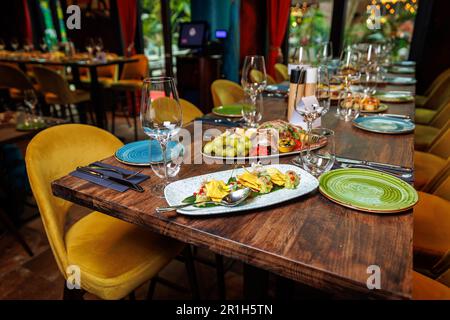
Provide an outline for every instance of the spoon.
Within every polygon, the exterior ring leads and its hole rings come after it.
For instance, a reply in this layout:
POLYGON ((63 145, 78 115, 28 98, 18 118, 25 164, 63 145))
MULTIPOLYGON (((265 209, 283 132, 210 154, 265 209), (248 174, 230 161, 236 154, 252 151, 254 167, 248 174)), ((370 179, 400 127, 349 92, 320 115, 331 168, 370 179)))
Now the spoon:
POLYGON ((164 207, 158 207, 156 210, 158 213, 169 212, 195 205, 200 205, 213 204, 226 207, 233 207, 237 206, 246 200, 250 195, 252 191, 248 188, 243 188, 245 189, 240 189, 232 192, 227 196, 220 202, 206 201, 193 204, 184 204, 176 206, 164 207))

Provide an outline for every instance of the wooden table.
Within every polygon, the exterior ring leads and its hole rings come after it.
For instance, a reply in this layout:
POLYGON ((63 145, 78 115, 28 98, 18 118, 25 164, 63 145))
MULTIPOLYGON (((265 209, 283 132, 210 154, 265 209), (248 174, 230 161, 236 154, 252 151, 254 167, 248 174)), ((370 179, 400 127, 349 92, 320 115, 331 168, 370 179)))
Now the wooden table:
POLYGON ((26 65, 39 65, 71 67, 73 77, 73 81, 77 87, 81 85, 79 68, 88 68, 90 75, 90 84, 89 89, 91 97, 91 102, 95 109, 97 126, 101 128, 106 128, 107 124, 106 112, 103 104, 101 92, 102 88, 100 83, 98 80, 98 75, 97 68, 114 65, 118 65, 121 70, 124 64, 129 63, 137 62, 139 59, 118 57, 119 58, 109 59, 106 61, 82 60, 49 60, 32 58, 22 59, 0 58, 0 62, 14 63, 18 64, 21 69, 26 73, 26 65))
MULTIPOLYGON (((214 252, 319 289, 345 296, 396 299, 410 299, 412 291, 412 257, 413 223, 412 210, 400 215, 383 215, 367 214, 345 208, 331 202, 317 192, 290 202, 265 209, 229 216, 202 218, 192 218, 174 214, 159 214, 155 212, 155 207, 166 205, 166 201, 155 197, 148 191, 143 194, 131 192, 120 194, 67 175, 54 182, 52 188, 55 195, 64 199, 144 227, 150 230, 191 244, 209 249, 214 252), (367 267, 377 264, 381 269, 381 290, 369 290, 365 284, 368 278, 367 267)), ((333 109, 323 118, 323 125, 336 131, 337 154, 342 156, 408 166, 413 167, 414 134, 394 136, 374 134, 362 131, 336 118, 333 109)), ((183 165, 179 179, 231 168, 227 165, 215 164, 211 165, 183 165)), ((266 98, 264 108, 266 120, 286 116, 286 102, 280 99, 266 98)), ((414 104, 391 104, 390 112, 413 116, 414 104)), ((143 172, 151 175, 151 179, 142 185, 147 191, 159 179, 148 169, 143 172)), ((116 165, 120 165, 113 157, 104 161, 116 165)), ((292 158, 282 158, 281 163, 288 163, 292 158)), ((195 153, 194 157, 202 156, 195 153)))

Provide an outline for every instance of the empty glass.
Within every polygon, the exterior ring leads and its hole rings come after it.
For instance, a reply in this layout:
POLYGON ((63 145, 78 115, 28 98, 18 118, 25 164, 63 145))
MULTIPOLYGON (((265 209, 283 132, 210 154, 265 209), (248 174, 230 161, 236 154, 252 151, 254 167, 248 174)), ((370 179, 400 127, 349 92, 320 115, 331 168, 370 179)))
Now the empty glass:
POLYGON ((304 169, 308 172, 317 177, 331 170, 335 162, 336 157, 335 150, 335 135, 333 130, 322 128, 313 129, 304 145, 305 149, 300 155, 300 159, 304 169), (320 148, 316 148, 319 142, 326 139, 327 141, 326 145, 320 148))
POLYGON ((20 45, 17 39, 18 38, 14 38, 12 39, 10 44, 12 49, 14 50, 12 51, 16 51, 18 50, 20 45))
POLYGON ((259 121, 261 120, 262 116, 261 112, 257 105, 257 97, 264 90, 267 85, 267 76, 265 64, 265 60, 263 56, 246 56, 242 72, 241 84, 245 91, 251 99, 251 104, 245 104, 242 110, 242 115, 248 126, 249 127, 257 127, 259 121))
POLYGON ((179 131, 182 126, 182 109, 179 102, 178 93, 175 84, 174 79, 170 77, 157 77, 145 79, 142 91, 141 112, 141 121, 145 134, 159 142, 163 157, 162 163, 152 163, 152 168, 155 174, 162 176, 164 180, 163 182, 154 186, 152 190, 157 196, 163 197, 165 186, 169 183, 168 179, 170 176, 169 171, 172 169, 170 161, 171 157, 167 155, 167 146, 169 142, 179 131))
POLYGON ((88 52, 89 58, 92 58, 93 57, 94 47, 94 42, 92 38, 89 38, 86 42, 86 43, 85 47, 87 52, 88 52))
POLYGON ((321 64, 328 65, 331 61, 333 58, 333 53, 332 42, 326 42, 321 44, 320 45, 318 51, 317 59, 319 64, 321 64))
POLYGON ((0 39, 0 51, 1 51, 5 50, 6 46, 6 45, 3 39, 0 39))
POLYGON ((347 121, 345 122, 351 121, 355 119, 359 116, 361 108, 361 101, 362 99, 360 94, 352 91, 346 87, 341 93, 339 99, 339 115, 341 119, 347 121))
POLYGON ((47 42, 45 38, 45 37, 41 39, 39 45, 42 52, 47 52, 48 47, 47 42))

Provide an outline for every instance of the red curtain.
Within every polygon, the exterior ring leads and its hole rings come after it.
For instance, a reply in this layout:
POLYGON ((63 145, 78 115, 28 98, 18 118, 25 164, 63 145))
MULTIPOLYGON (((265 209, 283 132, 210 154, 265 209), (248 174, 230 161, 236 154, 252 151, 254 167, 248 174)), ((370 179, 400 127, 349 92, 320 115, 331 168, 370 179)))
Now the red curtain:
POLYGON ((260 4, 260 0, 246 0, 241 2, 241 10, 240 17, 241 15, 240 32, 240 61, 242 62, 246 55, 253 55, 260 54, 260 43, 258 43, 258 38, 256 35, 255 30, 258 30, 259 25, 258 24, 258 16, 257 11, 258 1, 260 4))
POLYGON ((280 47, 283 41, 286 32, 289 15, 290 12, 291 0, 267 0, 268 8, 269 34, 270 44, 268 62, 268 73, 274 77, 274 66, 277 62, 277 60, 281 53, 282 52, 280 47))
MULTIPOLYGON (((127 48, 134 42, 136 33, 137 15, 137 0, 117 0, 117 3, 122 31, 124 43, 124 54, 127 54, 127 48)), ((132 52, 134 55, 135 51, 134 45, 132 52)))
POLYGON ((25 23, 24 24, 24 37, 27 41, 32 42, 33 40, 32 23, 27 0, 23 0, 24 16, 25 23))

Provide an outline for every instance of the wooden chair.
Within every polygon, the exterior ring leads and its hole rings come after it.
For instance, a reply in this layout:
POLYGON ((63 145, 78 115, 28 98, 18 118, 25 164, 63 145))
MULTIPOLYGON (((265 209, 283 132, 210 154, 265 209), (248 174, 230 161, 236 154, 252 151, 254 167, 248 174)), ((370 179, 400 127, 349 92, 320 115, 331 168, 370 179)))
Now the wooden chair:
MULTIPOLYGON (((39 133, 29 144, 26 153, 26 164, 29 179, 56 262, 64 278, 68 277, 68 266, 78 266, 81 272, 81 288, 103 299, 112 300, 121 299, 132 294, 135 289, 151 279, 155 279, 160 271, 174 258, 183 251, 194 299, 199 297, 195 279, 195 275, 190 248, 175 240, 149 232, 137 226, 97 212, 91 212, 65 231, 66 218, 79 207, 54 196, 51 190, 51 182, 67 174, 76 168, 110 156, 123 145, 116 137, 106 131, 87 125, 70 124, 53 127, 39 133)), ((77 291, 76 295, 65 287, 65 298, 72 296, 81 297, 84 291, 77 291)), ((151 281, 149 292, 154 291, 155 281, 151 281)))
MULTIPOLYGON (((149 62, 147 57, 142 54, 131 56, 132 59, 138 59, 138 61, 134 63, 125 64, 122 74, 119 81, 110 84, 109 88, 113 90, 130 93, 131 99, 131 111, 134 123, 134 132, 135 140, 139 139, 138 138, 137 113, 136 115, 136 92, 142 90, 143 80, 148 77, 149 71, 149 62)), ((116 107, 117 106, 113 105, 112 114, 112 132, 115 133, 115 123, 116 107)))
MULTIPOLYGON (((80 115, 82 112, 80 105, 90 101, 90 93, 83 90, 72 91, 67 80, 61 76, 58 72, 41 66, 35 66, 33 70, 41 91, 44 95, 46 103, 50 105, 60 105, 64 109, 63 115, 65 115, 65 110, 69 111, 70 118, 71 122, 74 122, 74 117, 72 112, 71 105, 77 105, 80 115)), ((93 118, 92 111, 88 105, 92 120, 93 118)))
POLYGON ((217 80, 212 83, 211 87, 211 91, 213 99, 214 107, 218 107, 224 105, 236 103, 245 99, 245 93, 241 86, 238 84, 228 80, 220 79, 222 80, 217 80))

